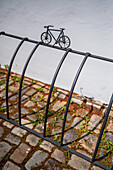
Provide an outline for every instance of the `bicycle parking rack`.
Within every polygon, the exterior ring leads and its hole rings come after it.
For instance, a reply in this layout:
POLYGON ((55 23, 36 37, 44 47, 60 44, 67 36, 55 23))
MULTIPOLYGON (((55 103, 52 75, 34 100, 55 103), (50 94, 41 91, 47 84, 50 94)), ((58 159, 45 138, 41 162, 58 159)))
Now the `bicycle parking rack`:
MULTIPOLYGON (((96 160, 95 158, 98 150, 101 139, 105 128, 110 111, 112 106, 113 100, 113 95, 112 93, 111 97, 107 110, 100 132, 92 159, 87 156, 80 153, 64 145, 63 144, 63 140, 65 124, 70 102, 75 86, 79 77, 83 67, 88 58, 92 58, 102 60, 113 63, 113 59, 107 58, 104 57, 78 51, 70 49, 63 49, 59 47, 50 45, 47 45, 41 42, 40 42, 26 38, 21 37, 10 34, 8 34, 4 32, 0 32, 0 35, 21 40, 16 49, 11 59, 8 71, 6 85, 6 101, 7 117, 0 115, 0 118, 4 118, 3 119, 8 121, 36 135, 64 149, 64 150, 68 150, 72 153, 88 161, 93 164, 105 169, 109 169, 107 166, 97 161, 96 160), (45 116, 44 126, 44 130, 43 135, 33 130, 26 127, 21 124, 21 95, 22 85, 25 73, 30 60, 35 52, 39 46, 45 46, 56 49, 65 51, 65 52, 58 65, 54 75, 53 78, 50 89, 47 102, 45 116), (68 99, 64 116, 62 129, 61 138, 61 142, 59 143, 53 140, 46 136, 46 126, 48 111, 49 106, 52 92, 54 87, 55 82, 57 78, 59 72, 65 59, 69 53, 73 53, 84 56, 84 57, 78 70, 73 81, 70 91, 68 99), (8 91, 9 79, 12 66, 16 56, 22 45, 25 41, 36 44, 34 48, 32 50, 27 60, 23 69, 23 70, 20 82, 19 92, 18 99, 19 119, 19 123, 15 122, 15 121, 9 118, 9 114, 8 95, 8 91)), ((113 165, 112 168, 110 169, 113 169, 113 165)))

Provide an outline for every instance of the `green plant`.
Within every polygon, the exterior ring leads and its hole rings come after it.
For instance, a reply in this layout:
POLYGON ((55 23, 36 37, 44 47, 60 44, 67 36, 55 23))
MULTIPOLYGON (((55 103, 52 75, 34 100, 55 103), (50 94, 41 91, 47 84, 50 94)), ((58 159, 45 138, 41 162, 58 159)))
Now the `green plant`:
POLYGON ((80 107, 84 109, 85 109, 85 108, 84 104, 80 104, 80 107))
POLYGON ((8 70, 9 69, 9 65, 7 64, 3 66, 6 68, 4 69, 8 70))
POLYGON ((71 156, 70 152, 71 151, 68 150, 64 151, 66 154, 69 159, 71 156))
POLYGON ((71 116, 75 117, 76 116, 77 118, 78 114, 75 113, 71 116))
POLYGON ((64 111, 66 110, 66 106, 62 106, 61 110, 64 111))
POLYGON ((20 82, 21 77, 13 76, 13 80, 16 82, 20 82))
POLYGON ((70 101, 70 104, 72 104, 72 98, 70 101))
POLYGON ((50 110, 49 112, 48 110, 48 116, 51 116, 56 113, 55 112, 54 110, 50 110))
POLYGON ((3 80, 4 79, 0 80, 0 85, 2 85, 6 82, 3 80))
POLYGON ((32 97, 31 100, 34 104, 35 103, 37 102, 35 98, 32 97))
POLYGON ((40 92, 43 92, 44 88, 39 87, 39 88, 36 89, 40 92))
POLYGON ((6 108, 4 107, 0 107, 0 112, 5 111, 6 108))

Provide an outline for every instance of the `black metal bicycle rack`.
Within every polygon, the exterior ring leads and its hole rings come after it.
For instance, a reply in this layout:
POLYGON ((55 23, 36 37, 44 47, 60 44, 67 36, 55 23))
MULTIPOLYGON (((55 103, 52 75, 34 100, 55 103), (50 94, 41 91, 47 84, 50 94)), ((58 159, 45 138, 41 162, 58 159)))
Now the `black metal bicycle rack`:
MULTIPOLYGON (((40 42, 26 38, 21 37, 5 33, 6 32, 0 32, 0 35, 9 37, 21 40, 17 47, 13 55, 10 63, 8 72, 7 76, 6 87, 6 101, 7 117, 0 115, 0 118, 2 118, 34 134, 66 150, 68 150, 72 153, 88 161, 93 164, 105 169, 108 169, 108 167, 97 161, 95 159, 99 146, 105 127, 107 122, 110 111, 112 106, 113 100, 113 95, 112 93, 111 97, 106 114, 100 132, 92 159, 64 145, 63 144, 63 140, 65 124, 70 102, 75 86, 80 75, 81 71, 85 64, 88 58, 92 58, 102 60, 113 63, 113 59, 106 58, 101 56, 93 55, 89 53, 86 53, 70 49, 64 49, 54 46, 54 47, 50 45, 46 45, 41 42, 40 42), (21 95, 22 85, 25 73, 30 60, 35 52, 39 46, 46 46, 50 48, 54 48, 56 49, 65 51, 65 52, 58 65, 52 80, 51 86, 48 97, 46 108, 44 126, 44 130, 43 135, 33 130, 26 127, 21 124, 21 95), (56 80, 59 72, 65 59, 69 53, 73 53, 84 56, 83 57, 83 59, 76 74, 71 87, 68 99, 64 116, 62 129, 61 138, 61 142, 59 143, 53 140, 46 136, 46 126, 48 111, 49 106, 52 92, 56 80), (36 44, 35 46, 32 50, 27 60, 23 69, 22 75, 21 77, 19 91, 18 100, 19 118, 19 123, 9 118, 9 114, 8 95, 8 91, 9 79, 12 66, 16 56, 21 47, 25 41, 36 44)), ((112 167, 111 170, 113 167, 113 165, 112 167)))

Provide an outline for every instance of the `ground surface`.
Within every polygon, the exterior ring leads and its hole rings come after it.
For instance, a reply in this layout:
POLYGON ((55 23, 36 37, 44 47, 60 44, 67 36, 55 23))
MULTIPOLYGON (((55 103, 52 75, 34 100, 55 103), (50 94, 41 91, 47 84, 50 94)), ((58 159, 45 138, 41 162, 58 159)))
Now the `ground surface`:
MULTIPOLYGON (((7 122, 4 120, 0 119, 0 168, 7 169, 62 169, 78 169, 83 170, 87 169, 92 170, 97 170, 101 169, 69 152, 62 149, 44 140, 39 137, 32 134, 25 130, 7 122)), ((68 113, 66 121, 63 143, 69 147, 89 157, 92 157, 100 131, 102 125, 103 119, 106 113, 107 105, 100 102, 95 101, 91 99, 85 98, 77 94, 73 94, 70 104, 68 113)), ((33 130, 42 134, 43 132, 45 110, 50 86, 41 82, 30 79, 25 77, 22 89, 21 108, 22 116, 22 124, 33 130)), ((62 125, 63 121, 63 117, 65 112, 67 100, 69 95, 69 92, 58 88, 54 88, 51 99, 48 114, 46 135, 56 141, 60 143, 62 125)), ((99 161, 109 167, 111 167, 113 163, 113 111, 111 110, 108 120, 100 145, 96 158, 99 161)), ((11 73, 9 84, 9 108, 10 118, 17 122, 18 122, 18 93, 20 77, 17 74, 11 73)), ((6 106, 5 87, 6 77, 7 71, 1 68, 0 75, 0 114, 6 116, 6 106)))

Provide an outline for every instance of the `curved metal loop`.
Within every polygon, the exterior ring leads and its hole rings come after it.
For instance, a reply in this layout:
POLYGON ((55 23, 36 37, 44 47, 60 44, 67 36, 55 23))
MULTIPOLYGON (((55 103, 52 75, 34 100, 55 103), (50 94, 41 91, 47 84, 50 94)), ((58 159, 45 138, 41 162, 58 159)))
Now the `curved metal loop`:
POLYGON ((35 46, 31 52, 31 53, 28 58, 25 64, 22 74, 20 82, 19 91, 18 105, 19 113, 19 123, 21 126, 21 93, 22 85, 24 77, 25 72, 30 61, 30 60, 32 57, 37 48, 40 44, 39 41, 35 46))
POLYGON ((44 131, 43 135, 45 138, 46 132, 46 128, 47 116, 49 107, 50 101, 51 96, 55 82, 61 67, 66 57, 71 50, 72 49, 68 49, 63 56, 60 61, 55 72, 51 85, 50 91, 48 97, 46 109, 45 116, 44 127, 44 131))
POLYGON ((94 153, 92 158, 92 162, 96 160, 95 159, 99 146, 103 133, 106 125, 109 114, 112 106, 113 100, 113 94, 112 94, 108 107, 105 117, 103 122, 102 127, 100 131, 100 132, 97 142, 94 153))
POLYGON ((17 47, 12 57, 10 62, 7 76, 6 85, 6 103, 7 115, 7 119, 9 119, 9 111, 8 98, 8 92, 9 80, 11 69, 15 58, 17 54, 17 53, 22 45, 26 39, 27 38, 23 38, 22 42, 21 40, 17 47))
POLYGON ((61 140, 60 145, 62 145, 63 141, 64 132, 66 119, 67 115, 70 102, 72 95, 73 92, 76 84, 79 76, 84 65, 88 57, 88 56, 92 55, 90 53, 86 53, 86 54, 77 72, 72 85, 68 99, 66 107, 66 111, 65 111, 63 123, 62 128, 61 140))

